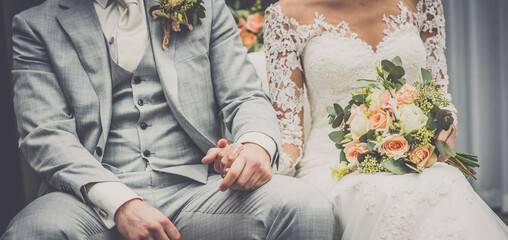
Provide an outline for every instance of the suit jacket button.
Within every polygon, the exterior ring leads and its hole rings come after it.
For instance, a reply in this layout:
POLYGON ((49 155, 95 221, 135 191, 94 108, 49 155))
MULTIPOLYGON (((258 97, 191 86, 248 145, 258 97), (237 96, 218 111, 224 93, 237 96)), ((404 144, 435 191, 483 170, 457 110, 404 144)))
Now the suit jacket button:
POLYGON ((147 123, 143 122, 140 124, 140 128, 143 130, 146 130, 148 126, 147 123))
POLYGON ((140 84, 141 82, 141 78, 138 76, 134 78, 134 83, 136 84, 140 84))
POLYGON ((96 153, 100 158, 102 156, 103 152, 102 148, 100 147, 96 147, 96 153))

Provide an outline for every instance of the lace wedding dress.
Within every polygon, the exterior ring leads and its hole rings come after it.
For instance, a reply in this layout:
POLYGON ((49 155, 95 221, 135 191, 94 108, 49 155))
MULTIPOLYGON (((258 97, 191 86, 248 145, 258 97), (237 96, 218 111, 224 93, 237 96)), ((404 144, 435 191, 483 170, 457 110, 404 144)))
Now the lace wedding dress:
POLYGON ((334 204, 334 211, 339 223, 342 239, 391 239, 508 239, 508 228, 473 190, 460 171, 444 163, 437 163, 420 174, 397 175, 382 173, 372 175, 353 173, 340 180, 332 179, 330 167, 338 163, 339 152, 328 138, 328 134, 332 131, 327 118, 326 106, 336 103, 346 106, 358 78, 375 79, 377 73, 374 67, 384 59, 393 59, 396 55, 401 57, 408 82, 419 79, 420 67, 425 67, 433 73, 433 77, 442 88, 448 89, 448 80, 445 56, 445 39, 443 9, 439 0, 421 0, 416 7, 416 13, 410 10, 400 1, 398 5, 401 14, 385 16, 382 20, 387 24, 383 40, 374 48, 358 37, 344 21, 335 26, 327 23, 325 17, 317 13, 313 25, 301 25, 294 19, 285 16, 280 6, 272 6, 267 9, 265 23, 265 41, 268 78, 272 100, 278 114, 280 127, 283 137, 283 147, 278 172, 307 180, 323 190, 334 204), (310 102, 311 130, 308 136, 303 137, 303 121, 304 91, 297 78, 302 79, 310 102), (420 37, 423 32, 431 36, 424 40, 420 37))

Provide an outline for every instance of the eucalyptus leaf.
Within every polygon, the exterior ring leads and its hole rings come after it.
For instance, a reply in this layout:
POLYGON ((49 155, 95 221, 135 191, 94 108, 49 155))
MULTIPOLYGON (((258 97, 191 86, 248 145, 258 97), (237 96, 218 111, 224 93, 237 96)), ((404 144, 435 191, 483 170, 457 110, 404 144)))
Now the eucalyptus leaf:
POLYGON ((336 112, 334 107, 332 106, 327 106, 326 109, 329 115, 333 117, 337 115, 337 112, 336 112))
POLYGON ((332 124, 332 128, 336 128, 340 126, 342 122, 343 118, 342 117, 340 117, 344 115, 339 115, 338 117, 333 120, 332 124))
POLYGON ((446 155, 446 152, 444 148, 444 147, 441 142, 437 141, 436 140, 435 144, 438 151, 439 155, 443 157, 443 160, 446 155))
POLYGON ((331 140, 336 143, 340 144, 344 138, 345 134, 341 131, 336 131, 332 132, 328 135, 330 139, 331 140))
POLYGON ((412 170, 417 173, 421 172, 419 171, 417 171, 419 170, 410 164, 411 163, 405 162, 405 165, 412 170))
POLYGON ((398 56, 397 56, 391 61, 397 66, 402 66, 402 61, 400 57, 398 56))
POLYGON ((388 79, 395 80, 402 78, 405 74, 405 70, 400 66, 395 66, 390 73, 388 77, 388 79))
POLYGON ((360 94, 353 96, 352 99, 357 102, 364 103, 366 99, 366 96, 363 94, 360 94))
POLYGON ((335 147, 340 150, 344 149, 344 146, 341 144, 335 144, 335 147))
POLYGON ((370 140, 367 144, 368 151, 374 151, 374 149, 377 144, 377 142, 371 141, 370 140))
POLYGON ((456 153, 453 149, 449 144, 445 142, 444 147, 445 150, 447 154, 453 157, 456 157, 456 153))
POLYGON ((382 60, 381 63, 381 65, 384 71, 390 72, 397 66, 394 63, 388 60, 382 60))
POLYGON ((343 114, 344 112, 343 108, 338 104, 333 104, 333 106, 337 115, 343 114))
POLYGON ((379 82, 377 80, 363 79, 359 79, 356 81, 361 82, 369 82, 374 83, 379 82))
POLYGON ((373 140, 373 138, 375 135, 375 131, 373 130, 369 130, 368 132, 363 135, 359 138, 359 141, 363 143, 367 143, 369 139, 370 140, 373 140))
POLYGON ((422 77, 422 81, 426 84, 428 84, 431 80, 432 82, 432 75, 427 69, 421 68, 422 77))
POLYGON ((392 159, 389 159, 382 162, 381 165, 385 168, 390 172, 394 174, 400 175, 404 174, 412 172, 410 171, 412 170, 408 168, 403 161, 396 161, 392 159))
POLYGON ((340 156, 340 162, 347 162, 347 159, 344 151, 341 151, 340 156))

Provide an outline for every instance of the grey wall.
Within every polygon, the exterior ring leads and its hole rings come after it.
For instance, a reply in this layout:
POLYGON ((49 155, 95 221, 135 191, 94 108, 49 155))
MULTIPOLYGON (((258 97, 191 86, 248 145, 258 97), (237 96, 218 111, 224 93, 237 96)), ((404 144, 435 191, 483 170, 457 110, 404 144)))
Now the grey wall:
MULTIPOLYGON (((25 204, 26 197, 24 184, 22 181, 22 173, 21 169, 26 167, 20 163, 18 156, 16 128, 12 103, 12 92, 10 75, 11 63, 11 25, 13 16, 24 9, 42 2, 42 0, 0 0, 0 86, 0 151, 1 155, 0 176, 0 235, 4 232, 7 225, 12 218, 25 204)), ((25 174, 30 171, 25 170, 25 174)))

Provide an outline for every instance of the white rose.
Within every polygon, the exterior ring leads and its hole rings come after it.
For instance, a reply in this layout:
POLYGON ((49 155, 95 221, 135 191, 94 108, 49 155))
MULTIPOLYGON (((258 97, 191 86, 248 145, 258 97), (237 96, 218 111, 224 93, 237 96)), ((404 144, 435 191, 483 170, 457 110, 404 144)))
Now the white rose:
POLYGON ((381 91, 377 89, 373 89, 371 94, 367 97, 367 101, 369 101, 371 106, 378 106, 380 103, 379 94, 380 96, 381 91))
POLYGON ((402 129, 406 134, 414 130, 420 129, 421 128, 425 126, 428 119, 428 117, 424 114, 422 110, 414 104, 407 104, 399 107, 397 115, 398 115, 398 119, 400 120, 400 125, 402 129))
POLYGON ((357 114, 350 124, 351 132, 353 139, 358 139, 363 135, 368 132, 369 128, 369 121, 367 117, 363 114, 357 114))

